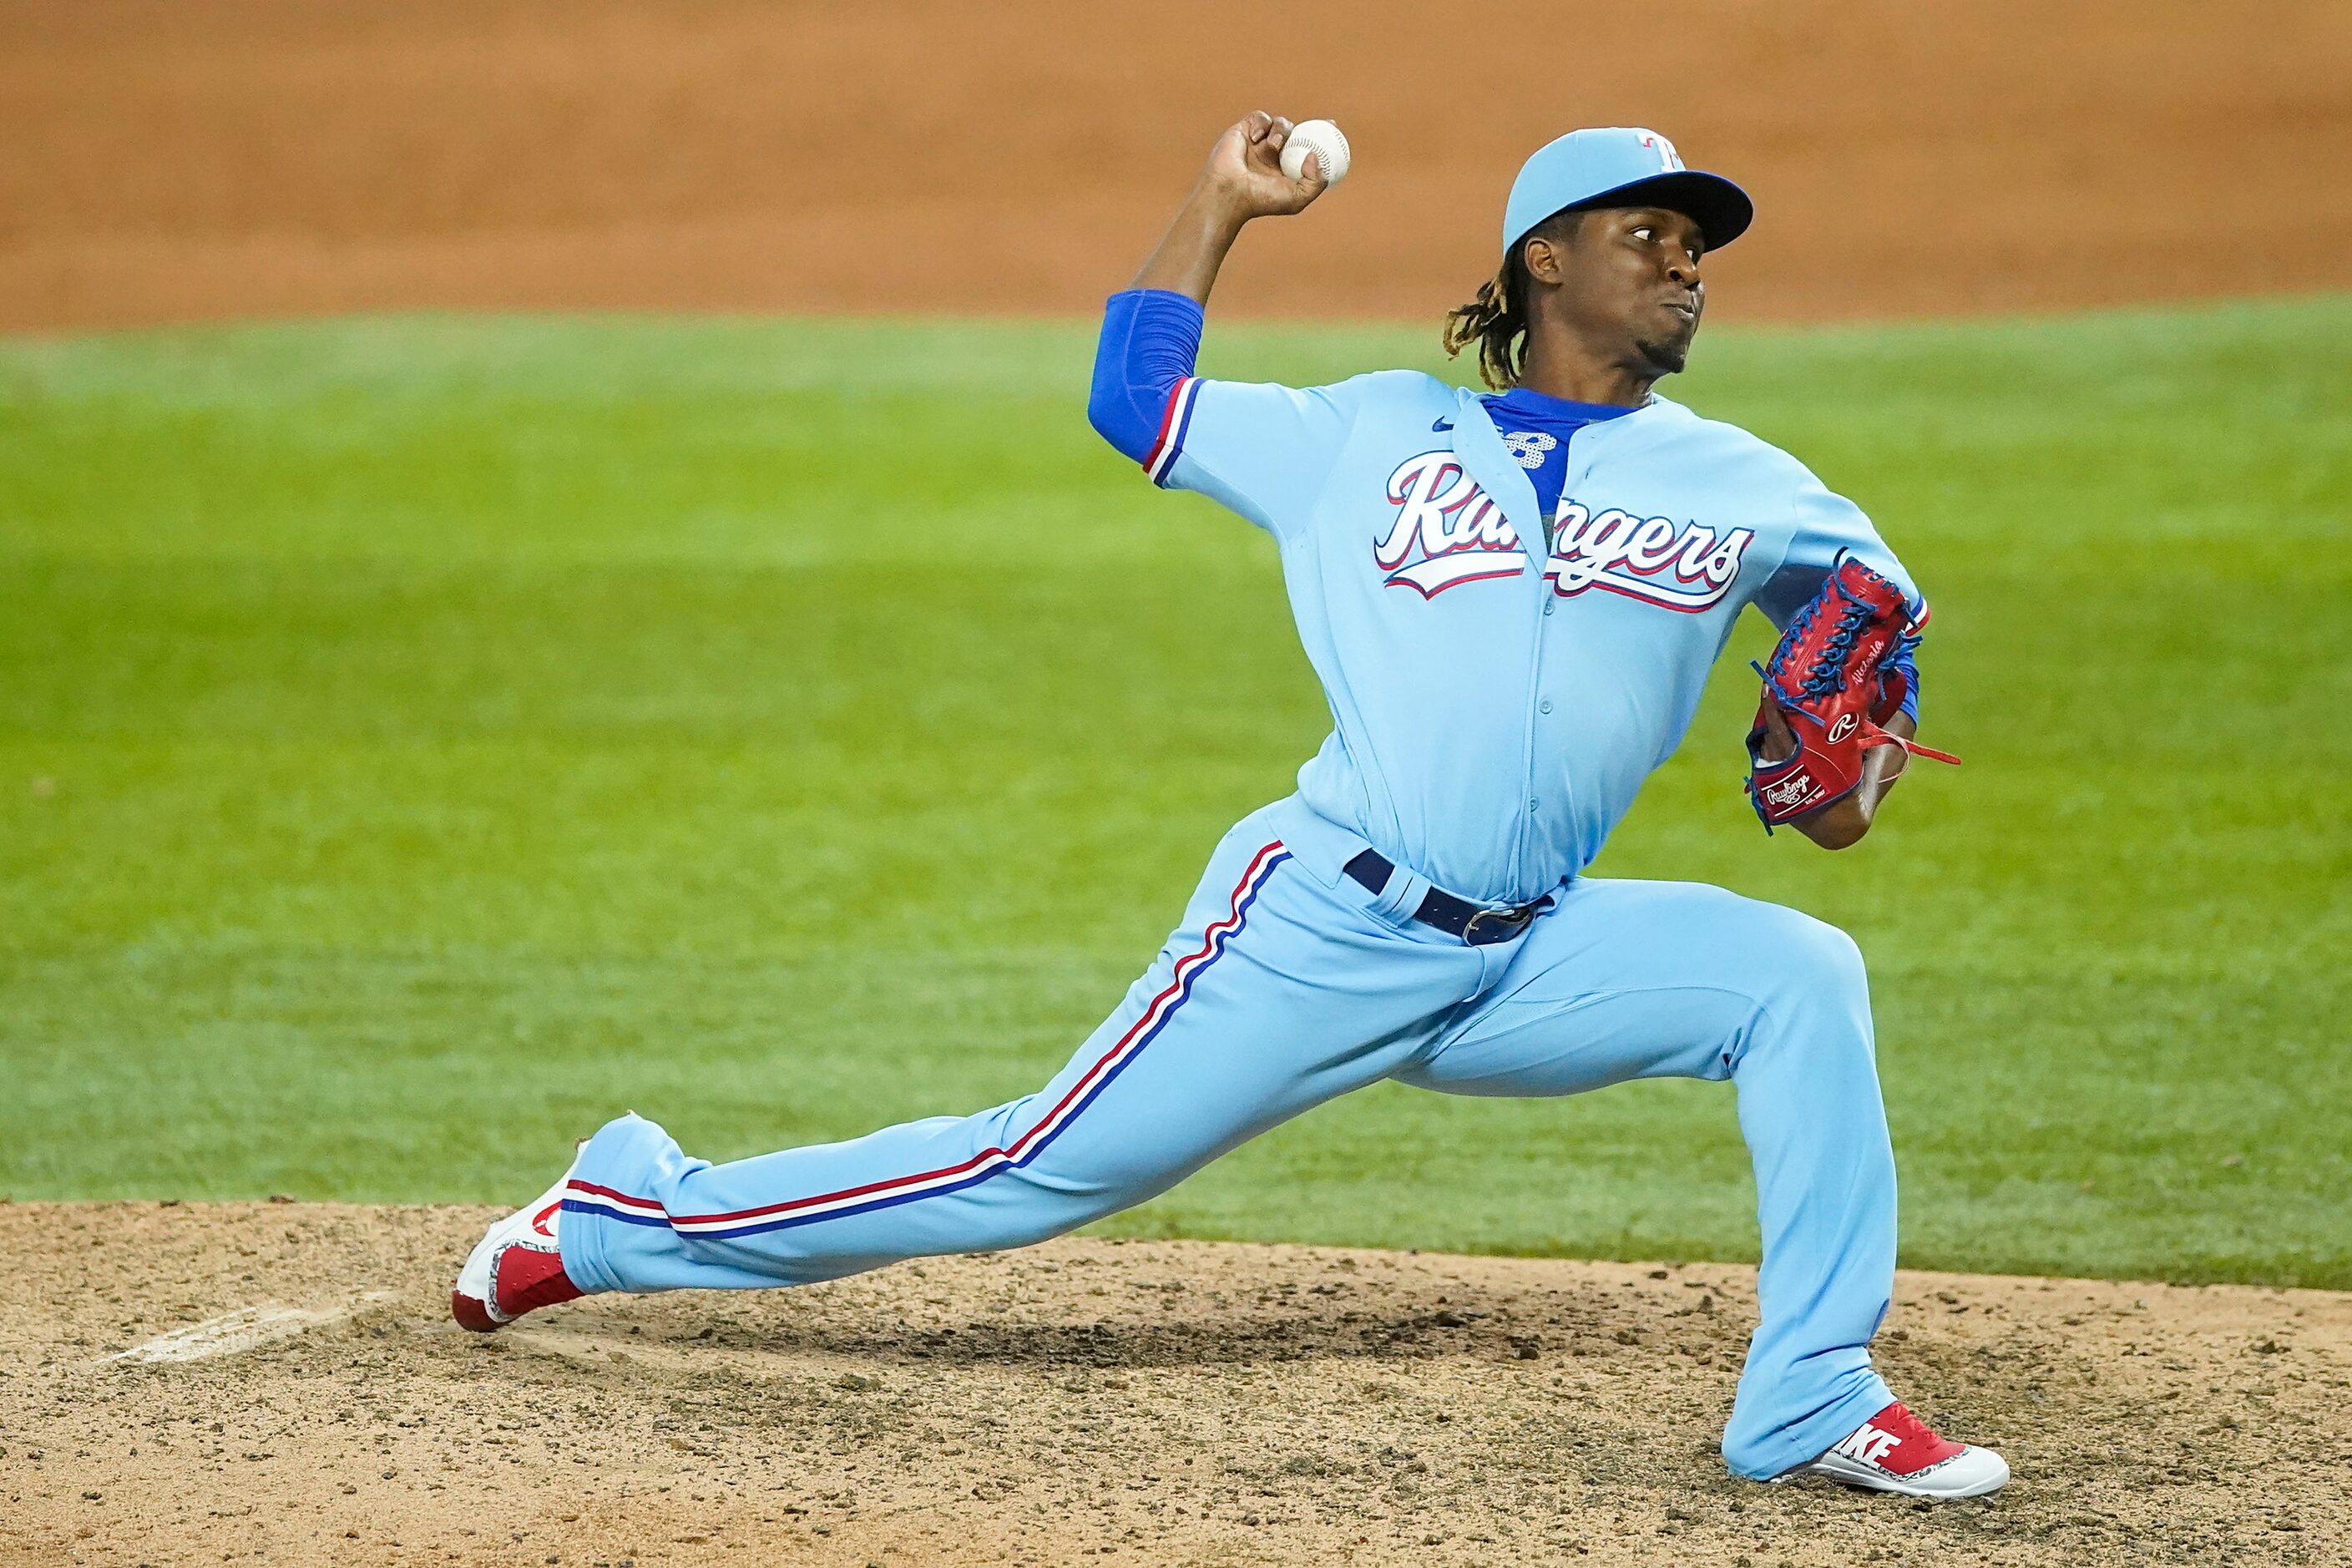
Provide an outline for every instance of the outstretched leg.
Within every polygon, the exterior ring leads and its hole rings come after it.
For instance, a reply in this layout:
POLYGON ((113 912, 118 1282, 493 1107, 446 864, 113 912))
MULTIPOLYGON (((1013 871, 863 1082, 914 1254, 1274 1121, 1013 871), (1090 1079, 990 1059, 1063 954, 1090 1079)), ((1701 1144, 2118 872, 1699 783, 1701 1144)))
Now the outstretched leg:
POLYGON ((1639 1077, 1730 1078, 1756 1176, 1761 1238, 1760 1314, 1723 1450, 1736 1473, 1760 1479, 1816 1458, 1893 1402, 1866 1350, 1890 1302, 1895 1250, 1895 1175, 1875 1069, 1867 987, 1859 952, 1843 933, 1798 912, 1704 886, 1604 879, 1580 881, 1532 928, 1482 1004, 1397 1078, 1447 1092, 1518 1096, 1570 1094, 1639 1077))
POLYGON ((802 1148, 719 1165, 688 1158, 660 1127, 631 1115, 605 1126, 586 1146, 562 1200, 562 1263, 572 1282, 588 1291, 806 1284, 919 1256, 993 1249, 1041 1240, 1150 1197, 1239 1142, 1328 1098, 1382 1078, 1430 1040, 1441 1019, 1476 988, 1477 953, 1424 930, 1404 931, 1373 912, 1354 883, 1325 884, 1252 818, 1222 844, 1173 938, 1122 1004, 1044 1090, 975 1115, 919 1120, 844 1143, 802 1148))

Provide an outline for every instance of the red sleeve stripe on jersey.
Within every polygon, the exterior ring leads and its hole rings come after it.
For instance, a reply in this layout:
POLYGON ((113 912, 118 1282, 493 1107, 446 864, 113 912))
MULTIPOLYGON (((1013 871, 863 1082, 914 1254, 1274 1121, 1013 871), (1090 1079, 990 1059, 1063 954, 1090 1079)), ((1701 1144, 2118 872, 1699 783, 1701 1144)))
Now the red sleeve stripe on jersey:
POLYGON ((1034 1160, 1153 1041, 1191 994, 1198 978, 1223 953, 1276 868, 1292 856, 1278 840, 1260 848, 1233 891, 1228 915, 1206 928, 1201 946, 1176 962, 1170 982, 1137 1019, 1028 1131, 1004 1146, 984 1149, 954 1165, 748 1209, 715 1214, 667 1215, 658 1203, 575 1178, 568 1183, 563 1209, 641 1225, 667 1226, 686 1235, 740 1237, 867 1212, 968 1187, 1034 1160))
POLYGON ((1185 376, 1172 388, 1156 440, 1141 465, 1155 485, 1163 485, 1182 448, 1199 384, 1198 377, 1185 376))

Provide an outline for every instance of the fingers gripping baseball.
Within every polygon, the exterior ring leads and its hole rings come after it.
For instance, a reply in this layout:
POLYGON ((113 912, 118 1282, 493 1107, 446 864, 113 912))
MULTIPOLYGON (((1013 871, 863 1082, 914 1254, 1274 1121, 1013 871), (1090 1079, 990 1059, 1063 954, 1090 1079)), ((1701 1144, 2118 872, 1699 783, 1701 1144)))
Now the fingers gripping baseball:
POLYGON ((1322 156, 1306 158, 1295 175, 1285 172, 1282 154, 1294 131, 1291 121, 1257 110, 1226 130, 1213 148, 1203 178, 1244 217, 1292 215, 1303 210, 1328 186, 1322 156))

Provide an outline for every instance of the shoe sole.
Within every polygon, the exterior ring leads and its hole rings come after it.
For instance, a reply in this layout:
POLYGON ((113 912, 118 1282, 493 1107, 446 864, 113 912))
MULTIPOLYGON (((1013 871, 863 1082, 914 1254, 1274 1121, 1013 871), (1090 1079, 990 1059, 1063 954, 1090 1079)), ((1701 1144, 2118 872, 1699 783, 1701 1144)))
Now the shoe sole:
POLYGON ((453 1289, 451 1295, 451 1316, 461 1328, 470 1331, 484 1333, 494 1332, 502 1325, 489 1316, 485 1303, 479 1299, 465 1295, 453 1289))
MULTIPOLYGON (((2011 1478, 2006 1464, 1991 1454, 1999 1469, 1971 1481, 1948 1479, 1939 1486, 1933 1471, 1916 1483, 1832 1453, 1775 1479, 1785 1479, 1800 1476, 1819 1476, 1847 1486, 1918 1499, 1950 1501, 1988 1495, 2003 1488, 2011 1478)), ((1989 1450, 1976 1449, 1971 1451, 1989 1454, 1989 1450)))

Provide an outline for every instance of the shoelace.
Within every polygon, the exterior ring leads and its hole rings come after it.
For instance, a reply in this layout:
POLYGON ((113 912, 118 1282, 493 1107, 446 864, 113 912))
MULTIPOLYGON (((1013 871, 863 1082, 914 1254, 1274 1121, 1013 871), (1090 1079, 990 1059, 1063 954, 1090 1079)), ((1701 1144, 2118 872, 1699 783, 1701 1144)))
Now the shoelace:
POLYGON ((1901 1402, 1897 1401, 1874 1417, 1871 1424, 1896 1437, 1900 1447, 1907 1448, 1915 1443, 1923 1445, 1930 1451, 1948 1448, 1956 1452, 1964 1446, 1937 1432, 1901 1402))
MULTIPOLYGON (((1876 613, 1872 605, 1850 593, 1843 583, 1832 583, 1844 604, 1837 624, 1809 665, 1801 674, 1797 689, 1804 698, 1818 699, 1845 689, 1846 661, 1856 640, 1867 630, 1876 613)), ((1807 605, 1799 616, 1793 646, 1801 647, 1811 638, 1813 616, 1820 611, 1821 600, 1807 605)), ((1770 673, 1777 679, 1781 672, 1776 668, 1770 673)))

